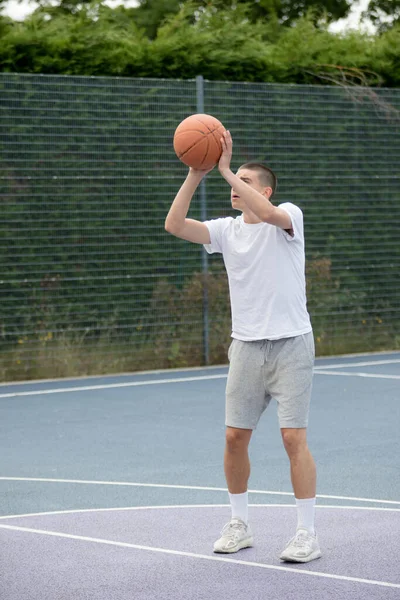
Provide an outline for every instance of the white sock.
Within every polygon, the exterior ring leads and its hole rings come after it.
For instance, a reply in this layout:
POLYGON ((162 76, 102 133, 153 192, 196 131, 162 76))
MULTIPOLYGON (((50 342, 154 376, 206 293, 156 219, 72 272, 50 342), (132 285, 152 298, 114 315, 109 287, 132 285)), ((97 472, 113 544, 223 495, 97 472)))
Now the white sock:
POLYGON ((232 494, 228 492, 230 500, 232 513, 232 518, 240 518, 247 526, 248 520, 248 492, 236 494, 232 494))
POLYGON ((314 535, 315 533, 315 508, 316 498, 298 499, 296 497, 297 515, 298 518, 297 529, 301 528, 305 529, 314 535))

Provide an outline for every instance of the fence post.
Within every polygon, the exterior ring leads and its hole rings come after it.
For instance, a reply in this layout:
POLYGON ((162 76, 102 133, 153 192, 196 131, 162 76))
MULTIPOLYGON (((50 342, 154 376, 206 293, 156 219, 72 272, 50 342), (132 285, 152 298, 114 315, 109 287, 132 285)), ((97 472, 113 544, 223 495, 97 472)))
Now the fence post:
MULTIPOLYGON (((203 357, 205 366, 209 364, 209 321, 208 298, 208 255, 204 248, 202 248, 202 263, 203 285, 203 357)), ((196 78, 197 113, 204 113, 204 80, 202 75, 198 75, 196 78)), ((205 177, 203 178, 199 187, 201 214, 201 220, 203 221, 207 219, 207 208, 206 185, 205 177)))

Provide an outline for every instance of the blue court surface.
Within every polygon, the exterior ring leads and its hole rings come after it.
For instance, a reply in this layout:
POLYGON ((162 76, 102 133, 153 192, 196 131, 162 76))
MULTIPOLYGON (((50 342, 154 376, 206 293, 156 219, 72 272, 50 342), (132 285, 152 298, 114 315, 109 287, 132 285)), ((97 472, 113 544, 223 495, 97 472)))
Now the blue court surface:
POLYGON ((164 371, 81 379, 0 385, 0 600, 203 600, 241 597, 252 600, 307 599, 400 599, 400 353, 377 354, 317 359, 316 363, 308 438, 318 468, 318 504, 316 522, 323 557, 305 565, 282 563, 278 556, 296 529, 296 510, 290 484, 289 464, 281 441, 274 402, 267 410, 251 440, 250 521, 255 537, 254 547, 229 556, 213 554, 212 546, 230 515, 223 468, 225 390, 227 367, 164 371))

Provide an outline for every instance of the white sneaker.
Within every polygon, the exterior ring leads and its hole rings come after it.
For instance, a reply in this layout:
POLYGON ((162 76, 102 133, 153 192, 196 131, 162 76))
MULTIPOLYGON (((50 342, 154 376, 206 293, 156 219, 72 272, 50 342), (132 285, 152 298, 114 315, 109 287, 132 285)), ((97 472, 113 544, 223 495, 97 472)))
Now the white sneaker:
POLYGON ((253 546, 253 536, 249 526, 244 523, 240 518, 232 518, 224 527, 221 533, 221 537, 214 543, 214 552, 219 553, 234 553, 241 549, 253 546))
POLYGON ((295 536, 290 541, 285 549, 280 556, 280 559, 284 561, 293 562, 305 563, 321 557, 321 552, 317 537, 316 535, 313 535, 304 529, 298 529, 295 536))

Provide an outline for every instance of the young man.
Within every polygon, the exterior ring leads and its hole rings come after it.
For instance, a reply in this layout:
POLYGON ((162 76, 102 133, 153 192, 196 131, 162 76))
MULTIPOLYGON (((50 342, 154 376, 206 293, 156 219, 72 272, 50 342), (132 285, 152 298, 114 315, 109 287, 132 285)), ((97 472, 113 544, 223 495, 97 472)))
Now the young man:
POLYGON ((316 469, 306 439, 314 360, 314 344, 311 324, 306 307, 303 219, 301 210, 289 202, 276 207, 269 201, 276 188, 276 177, 269 168, 257 163, 248 163, 240 167, 236 175, 231 171, 232 141, 230 133, 226 132, 221 140, 223 152, 218 165, 220 173, 231 187, 231 202, 234 209, 242 212, 236 219, 230 217, 201 222, 186 218, 193 194, 206 172, 190 168, 188 176, 173 201, 165 223, 166 230, 177 237, 204 245, 209 253, 218 252, 222 254, 228 275, 232 317, 232 341, 228 354, 230 364, 226 390, 226 439, 224 466, 233 518, 226 524, 214 546, 214 552, 231 553, 253 545, 253 536, 248 523, 248 497, 247 486, 250 473, 248 446, 259 419, 273 397, 277 402, 282 439, 290 461, 291 480, 296 500, 298 521, 296 533, 280 556, 281 560, 293 562, 308 562, 321 556, 314 525, 316 486, 316 469))

